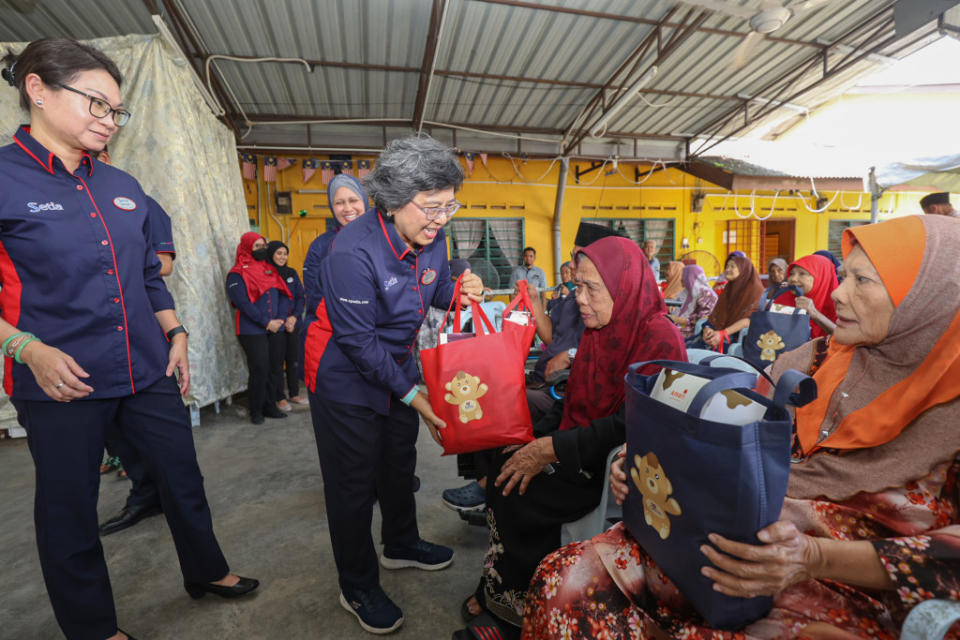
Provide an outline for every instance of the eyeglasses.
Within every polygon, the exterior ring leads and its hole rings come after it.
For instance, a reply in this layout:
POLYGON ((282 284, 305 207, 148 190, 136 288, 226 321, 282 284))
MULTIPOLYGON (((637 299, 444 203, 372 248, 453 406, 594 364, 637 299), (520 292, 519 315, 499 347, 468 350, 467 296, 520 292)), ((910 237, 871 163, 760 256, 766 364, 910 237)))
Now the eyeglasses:
POLYGON ((99 119, 101 119, 113 113, 113 122, 119 127, 124 126, 129 120, 132 114, 126 110, 113 108, 109 103, 102 99, 79 90, 64 84, 58 84, 62 88, 88 98, 90 100, 89 107, 90 114, 99 119))
POLYGON ((462 207, 462 203, 456 201, 453 205, 446 207, 438 207, 424 208, 416 202, 411 199, 411 203, 424 213, 428 221, 433 221, 442 216, 448 219, 453 217, 458 209, 462 207))

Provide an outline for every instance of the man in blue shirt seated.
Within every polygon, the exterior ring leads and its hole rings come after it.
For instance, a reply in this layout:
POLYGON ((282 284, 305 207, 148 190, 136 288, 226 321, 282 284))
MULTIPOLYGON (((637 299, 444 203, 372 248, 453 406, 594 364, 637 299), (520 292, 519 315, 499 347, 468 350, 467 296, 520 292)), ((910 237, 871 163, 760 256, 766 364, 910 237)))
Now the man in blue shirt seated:
POLYGON ((536 258, 536 250, 532 247, 526 247, 523 251, 523 264, 515 268, 512 273, 509 282, 509 288, 513 288, 518 281, 525 280, 534 286, 537 287, 538 291, 547 288, 547 282, 545 273, 541 268, 534 265, 536 258))
POLYGON ((659 248, 655 240, 646 240, 643 244, 642 249, 644 254, 647 258, 657 280, 660 281, 660 263, 656 255, 659 248))

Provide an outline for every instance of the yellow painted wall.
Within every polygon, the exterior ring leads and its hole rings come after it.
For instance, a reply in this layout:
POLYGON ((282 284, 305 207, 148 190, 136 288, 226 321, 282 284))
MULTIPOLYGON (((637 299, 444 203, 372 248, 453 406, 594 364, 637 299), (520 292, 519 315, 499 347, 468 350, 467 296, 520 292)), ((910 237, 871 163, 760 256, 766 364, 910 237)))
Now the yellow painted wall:
MULTIPOLYGON (((649 166, 641 166, 640 185, 635 183, 634 164, 621 164, 615 171, 611 165, 585 175, 576 183, 575 168, 589 169, 590 161, 571 161, 562 213, 561 258, 567 260, 580 220, 594 218, 674 218, 675 256, 691 250, 708 250, 722 263, 728 253, 722 237, 727 221, 750 215, 753 200, 753 216, 796 219, 795 259, 827 247, 829 220, 870 220, 870 194, 823 192, 828 201, 826 211, 814 214, 815 200, 787 194, 733 194, 674 169, 649 172, 649 166), (698 192, 707 194, 700 213, 691 211, 693 195, 698 192), (689 250, 681 247, 682 238, 689 239, 689 250)), ((525 243, 538 251, 537 264, 545 270, 552 284, 557 266, 554 262, 552 220, 560 164, 542 160, 521 161, 491 156, 485 168, 478 159, 457 198, 466 205, 456 217, 522 217, 525 221, 525 243)), ((331 215, 319 169, 307 184, 303 184, 299 157, 294 166, 279 173, 275 189, 292 192, 294 215, 274 216, 274 185, 245 180, 249 217, 255 220, 258 187, 261 200, 260 231, 270 239, 281 239, 281 224, 291 250, 290 265, 299 269, 311 241, 324 231, 331 215), (296 215, 302 208, 308 212, 306 218, 296 215)), ((918 213, 920 193, 897 192, 885 194, 880 200, 881 218, 918 213)))

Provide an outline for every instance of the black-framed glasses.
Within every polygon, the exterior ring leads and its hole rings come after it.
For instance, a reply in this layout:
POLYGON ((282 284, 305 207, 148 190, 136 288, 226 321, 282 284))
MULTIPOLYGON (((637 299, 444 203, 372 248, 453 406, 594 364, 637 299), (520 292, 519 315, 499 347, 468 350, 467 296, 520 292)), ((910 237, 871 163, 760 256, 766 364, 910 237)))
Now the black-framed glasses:
POLYGON ((448 220, 453 217, 458 209, 462 207, 464 204, 457 201, 452 205, 447 207, 436 207, 424 208, 416 202, 411 199, 411 203, 424 213, 428 221, 432 221, 442 216, 446 217, 448 220))
POLYGON ((90 99, 89 108, 90 114, 99 119, 101 119, 111 114, 114 122, 119 127, 124 126, 129 120, 132 114, 127 110, 113 108, 108 102, 103 99, 79 90, 64 84, 59 84, 60 87, 90 99))

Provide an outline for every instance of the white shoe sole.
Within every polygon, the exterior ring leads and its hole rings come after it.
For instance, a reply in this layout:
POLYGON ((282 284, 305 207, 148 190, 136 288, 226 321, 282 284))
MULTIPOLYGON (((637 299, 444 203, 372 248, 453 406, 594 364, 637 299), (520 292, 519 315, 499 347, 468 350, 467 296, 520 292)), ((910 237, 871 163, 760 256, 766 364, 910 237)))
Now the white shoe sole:
POLYGON ((397 630, 404 623, 404 618, 402 615, 395 624, 388 628, 380 628, 372 627, 366 624, 355 610, 350 605, 345 598, 341 591, 339 598, 339 602, 344 609, 354 615, 362 628, 369 633, 379 635, 383 635, 391 633, 397 630))
POLYGON ((429 571, 436 571, 446 568, 451 565, 453 561, 453 557, 443 563, 433 565, 421 563, 415 560, 403 559, 393 559, 381 554, 380 561, 381 566, 387 569, 393 569, 414 568, 429 571))
POLYGON ((456 505, 448 501, 441 497, 442 504, 450 509, 455 511, 459 513, 484 510, 486 507, 485 503, 481 503, 478 505, 471 507, 465 507, 461 505, 456 505))

